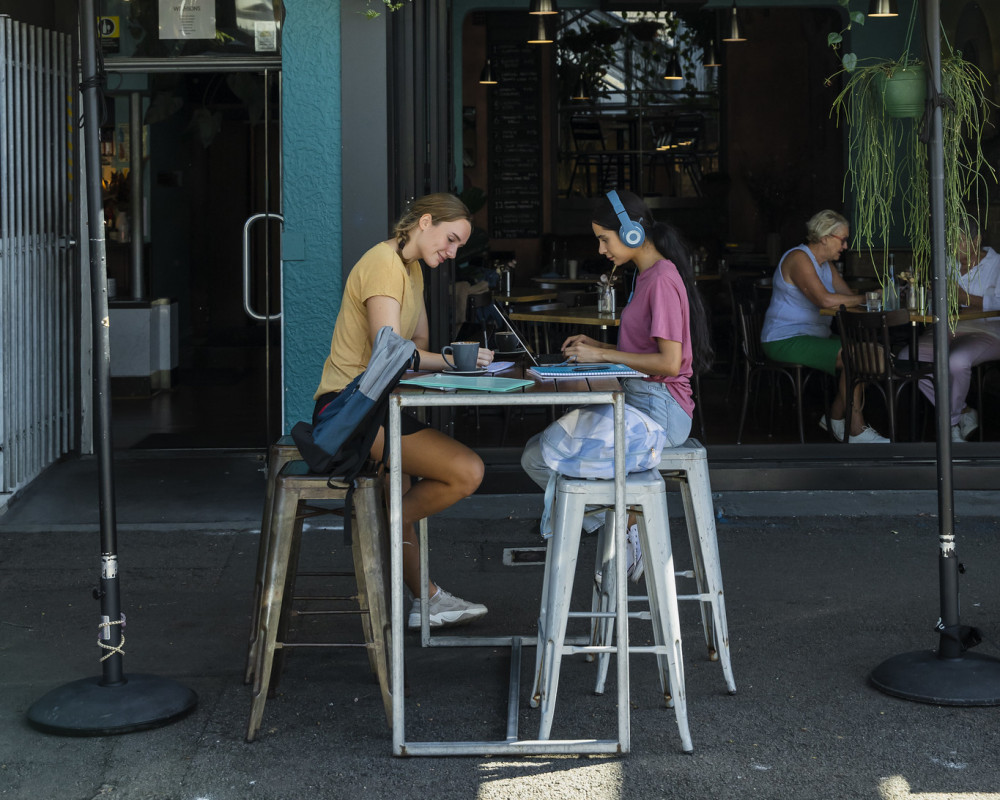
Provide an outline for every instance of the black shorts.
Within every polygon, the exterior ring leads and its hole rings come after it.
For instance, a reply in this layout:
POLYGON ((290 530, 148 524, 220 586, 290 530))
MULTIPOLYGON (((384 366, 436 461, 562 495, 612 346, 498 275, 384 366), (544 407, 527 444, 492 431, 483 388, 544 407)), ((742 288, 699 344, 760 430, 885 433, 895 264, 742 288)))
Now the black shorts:
MULTIPOLYGON (((401 435, 406 436, 431 427, 420 421, 414 416, 412 411, 404 410, 401 416, 401 435)), ((315 426, 321 410, 338 396, 339 392, 330 392, 321 396, 315 403, 312 421, 315 426)))

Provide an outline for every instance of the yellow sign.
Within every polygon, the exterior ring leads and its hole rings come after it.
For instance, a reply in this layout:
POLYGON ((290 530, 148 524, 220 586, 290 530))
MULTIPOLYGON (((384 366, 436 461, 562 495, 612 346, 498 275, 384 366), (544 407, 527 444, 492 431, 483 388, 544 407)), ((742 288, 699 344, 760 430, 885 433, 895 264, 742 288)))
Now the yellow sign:
POLYGON ((98 16, 98 28, 101 39, 120 38, 119 16, 98 16))

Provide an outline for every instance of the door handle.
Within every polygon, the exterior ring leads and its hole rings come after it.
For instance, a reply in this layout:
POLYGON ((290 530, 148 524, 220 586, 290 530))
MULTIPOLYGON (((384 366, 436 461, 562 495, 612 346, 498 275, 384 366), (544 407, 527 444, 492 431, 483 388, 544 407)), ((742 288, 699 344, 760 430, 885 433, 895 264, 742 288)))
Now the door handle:
POLYGON ((246 220, 243 230, 243 305, 246 314, 253 319, 259 321, 276 321, 281 319, 281 312, 269 315, 256 312, 251 306, 251 281, 250 258, 250 230, 253 225, 261 220, 270 219, 277 219, 283 226, 284 222, 283 215, 271 212, 262 212, 251 216, 246 220))

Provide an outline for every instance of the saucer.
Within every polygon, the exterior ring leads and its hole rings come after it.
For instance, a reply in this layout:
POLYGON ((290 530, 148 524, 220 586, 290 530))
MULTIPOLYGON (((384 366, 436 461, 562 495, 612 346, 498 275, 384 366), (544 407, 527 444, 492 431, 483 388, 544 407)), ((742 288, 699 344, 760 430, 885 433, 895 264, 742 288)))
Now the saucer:
POLYGON ((488 371, 484 368, 479 368, 472 370, 464 371, 450 368, 446 368, 442 370, 442 374, 465 376, 471 376, 484 375, 488 371))

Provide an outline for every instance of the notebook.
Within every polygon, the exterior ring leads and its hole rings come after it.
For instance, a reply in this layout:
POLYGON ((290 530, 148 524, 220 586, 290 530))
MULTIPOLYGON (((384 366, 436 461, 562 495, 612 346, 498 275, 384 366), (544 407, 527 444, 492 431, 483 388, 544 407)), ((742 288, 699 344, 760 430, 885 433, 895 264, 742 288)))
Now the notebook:
POLYGON ((648 377, 646 374, 621 364, 593 363, 593 364, 582 363, 566 365, 535 366, 528 369, 527 373, 543 379, 606 377, 648 377))
POLYGON ((522 349, 535 366, 540 366, 544 364, 566 364, 566 358, 562 353, 544 354, 534 354, 527 345, 527 340, 523 333, 518 329, 496 302, 494 302, 493 307, 499 315, 510 332, 514 334, 522 349))
POLYGON ((465 389, 492 392, 508 392, 535 384, 532 380, 519 379, 485 376, 463 376, 434 373, 413 378, 403 379, 399 383, 440 390, 457 389, 465 389))

